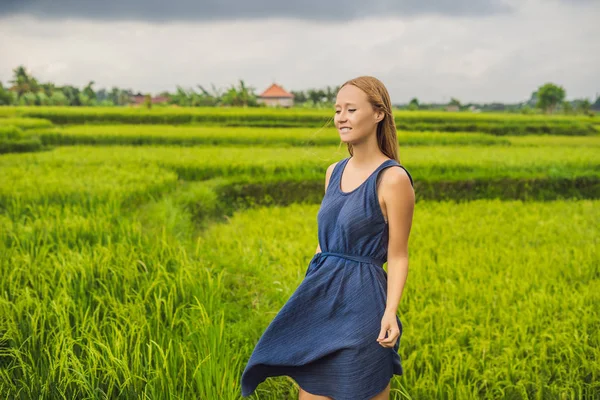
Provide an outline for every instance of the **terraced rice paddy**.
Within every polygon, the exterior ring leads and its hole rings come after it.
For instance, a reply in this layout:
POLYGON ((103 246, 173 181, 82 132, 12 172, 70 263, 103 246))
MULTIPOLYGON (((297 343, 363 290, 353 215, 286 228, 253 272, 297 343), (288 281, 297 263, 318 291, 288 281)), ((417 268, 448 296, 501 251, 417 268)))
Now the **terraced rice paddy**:
MULTIPOLYGON (((7 145, 0 159, 0 398, 241 399, 239 381, 244 365, 262 332, 301 281, 317 244, 316 214, 322 196, 326 166, 348 155, 332 128, 319 126, 329 115, 320 111, 295 114, 289 111, 221 110, 164 111, 19 108, 0 110, 0 139, 31 144, 7 145), (283 119, 296 127, 265 127, 283 119), (211 124, 188 125, 183 122, 203 119, 211 124), (162 118, 170 118, 170 125, 155 125, 162 118)), ((405 118, 440 127, 474 122, 496 128, 468 131, 398 131, 401 161, 414 176, 417 201, 410 241, 410 272, 398 313, 405 327, 399 349, 406 375, 392 379, 392 399, 600 399, 600 228, 600 137, 596 134, 565 134, 565 126, 598 126, 583 119, 453 115, 423 115, 405 118), (498 134, 500 127, 557 126, 555 133, 526 134, 526 127, 513 134, 498 134)), ((297 399, 297 386, 287 377, 276 377, 261 383, 253 399, 297 399)))

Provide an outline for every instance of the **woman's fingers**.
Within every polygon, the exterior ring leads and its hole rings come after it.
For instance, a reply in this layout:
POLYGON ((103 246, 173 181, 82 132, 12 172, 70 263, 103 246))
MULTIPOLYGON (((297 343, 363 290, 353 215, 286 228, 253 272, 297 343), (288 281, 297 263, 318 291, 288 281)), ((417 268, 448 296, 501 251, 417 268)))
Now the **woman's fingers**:
POLYGON ((378 337, 377 340, 379 342, 383 341, 384 339, 385 341, 385 332, 386 332, 384 328, 382 327, 378 337))
POLYGON ((396 341, 399 336, 399 331, 390 330, 387 332, 390 332, 387 338, 380 340, 379 341, 380 344, 385 347, 392 347, 394 346, 396 341))

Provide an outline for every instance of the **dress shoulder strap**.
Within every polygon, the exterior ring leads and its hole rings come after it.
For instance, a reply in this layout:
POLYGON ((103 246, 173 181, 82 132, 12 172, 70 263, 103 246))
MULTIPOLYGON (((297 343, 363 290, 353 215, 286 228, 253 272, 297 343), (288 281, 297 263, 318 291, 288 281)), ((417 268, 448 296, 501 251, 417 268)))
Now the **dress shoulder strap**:
POLYGON ((344 164, 347 163, 350 157, 346 158, 338 161, 334 167, 329 180, 327 188, 327 191, 329 191, 333 183, 333 187, 339 187, 340 184, 339 179, 340 181, 341 172, 344 168, 344 164))
POLYGON ((415 187, 414 186, 413 178, 412 177, 408 170, 402 165, 395 160, 391 159, 383 163, 378 169, 374 175, 375 175, 375 181, 377 184, 381 171, 389 167, 396 166, 401 167, 407 174, 410 180, 411 186, 415 187))

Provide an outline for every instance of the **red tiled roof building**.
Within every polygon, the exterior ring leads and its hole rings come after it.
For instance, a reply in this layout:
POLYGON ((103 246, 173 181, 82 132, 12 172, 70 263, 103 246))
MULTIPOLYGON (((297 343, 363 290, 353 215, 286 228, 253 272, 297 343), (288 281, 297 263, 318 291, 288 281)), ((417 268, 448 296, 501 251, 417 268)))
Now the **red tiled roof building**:
POLYGON ((294 95, 288 92, 279 85, 275 83, 268 87, 265 91, 258 96, 257 101, 259 103, 263 103, 269 106, 278 107, 276 106, 285 107, 290 107, 294 105, 294 95))

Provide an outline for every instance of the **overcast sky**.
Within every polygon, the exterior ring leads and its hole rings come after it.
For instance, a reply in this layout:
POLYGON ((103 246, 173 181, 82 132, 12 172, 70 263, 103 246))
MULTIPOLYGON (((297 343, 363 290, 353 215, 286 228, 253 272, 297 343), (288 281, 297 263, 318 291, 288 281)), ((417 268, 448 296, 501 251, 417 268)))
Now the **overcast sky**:
POLYGON ((259 93, 275 81, 288 90, 302 90, 338 85, 358 75, 373 75, 385 82, 394 103, 406 103, 413 97, 426 102, 447 102, 453 96, 464 102, 516 102, 526 100, 537 87, 548 81, 563 85, 569 99, 586 97, 593 101, 600 87, 600 0, 374 0, 366 1, 308 0, 292 2, 277 0, 106 0, 0 0, 0 81, 6 85, 12 78, 12 70, 23 63, 40 81, 83 86, 93 79, 95 89, 116 86, 155 94, 163 90, 174 91, 177 85, 190 88, 200 84, 210 89, 211 84, 223 89, 242 79, 259 93))

